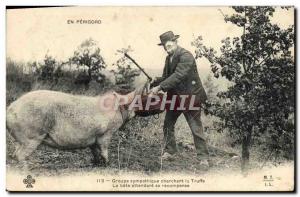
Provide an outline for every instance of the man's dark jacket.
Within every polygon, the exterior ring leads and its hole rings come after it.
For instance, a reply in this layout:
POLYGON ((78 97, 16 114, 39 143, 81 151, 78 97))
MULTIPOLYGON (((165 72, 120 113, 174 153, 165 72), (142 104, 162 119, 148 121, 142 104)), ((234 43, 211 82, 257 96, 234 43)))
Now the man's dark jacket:
POLYGON ((160 85, 163 91, 169 92, 167 94, 188 95, 196 95, 195 101, 205 102, 207 96, 200 79, 197 69, 196 61, 191 53, 185 49, 178 46, 178 47, 175 51, 173 56, 172 61, 170 61, 171 55, 167 55, 166 59, 162 77, 157 79, 154 83, 160 85))

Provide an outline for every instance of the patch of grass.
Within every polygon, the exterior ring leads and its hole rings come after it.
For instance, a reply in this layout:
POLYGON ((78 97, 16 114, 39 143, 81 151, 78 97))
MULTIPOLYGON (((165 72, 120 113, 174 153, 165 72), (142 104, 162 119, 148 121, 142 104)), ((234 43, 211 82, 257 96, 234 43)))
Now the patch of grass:
MULTIPOLYGON (((143 118, 139 117, 130 121, 122 130, 119 130, 114 133, 109 149, 109 156, 110 162, 107 169, 114 171, 139 171, 151 174, 161 171, 182 171, 190 173, 204 173, 199 167, 198 162, 194 148, 192 134, 188 125, 183 115, 178 119, 175 129, 176 140, 178 145, 179 152, 175 157, 175 161, 162 161, 161 158, 162 151, 163 127, 164 114, 160 114, 158 119, 151 117, 143 118)), ((105 92, 110 89, 114 88, 110 83, 106 82, 101 84, 92 81, 89 85, 88 89, 83 85, 74 84, 74 75, 73 71, 65 71, 59 79, 54 81, 40 80, 34 74, 26 65, 8 60, 7 65, 7 105, 8 105, 25 93, 34 90, 45 89, 59 91, 74 94, 80 94, 92 96, 105 92)), ((91 161, 92 155, 89 148, 68 151, 55 149, 42 145, 29 157, 29 165, 33 172, 37 174, 55 175, 58 174, 67 174, 71 172, 85 171, 89 171, 93 169, 91 161)), ((230 139, 227 135, 226 131, 219 133, 213 130, 206 129, 205 131, 212 155, 212 159, 216 168, 223 168, 227 166, 234 168, 239 168, 239 161, 232 161, 228 152, 238 152, 235 149, 230 147, 230 139)), ((7 163, 9 167, 20 167, 11 156, 14 150, 13 140, 7 134, 7 163)), ((202 115, 202 121, 205 128, 212 128, 213 118, 202 115)))

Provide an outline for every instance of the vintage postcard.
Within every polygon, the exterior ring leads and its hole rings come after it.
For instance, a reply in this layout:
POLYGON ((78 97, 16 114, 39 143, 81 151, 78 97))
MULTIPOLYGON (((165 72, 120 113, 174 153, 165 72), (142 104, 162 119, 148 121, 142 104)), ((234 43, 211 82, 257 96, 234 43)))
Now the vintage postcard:
POLYGON ((8 191, 100 191, 122 192, 126 191, 161 192, 214 192, 227 191, 231 192, 278 191, 291 192, 295 190, 295 71, 295 8, 291 6, 243 6, 221 7, 181 6, 116 7, 102 6, 86 7, 6 7, 6 187, 8 191))

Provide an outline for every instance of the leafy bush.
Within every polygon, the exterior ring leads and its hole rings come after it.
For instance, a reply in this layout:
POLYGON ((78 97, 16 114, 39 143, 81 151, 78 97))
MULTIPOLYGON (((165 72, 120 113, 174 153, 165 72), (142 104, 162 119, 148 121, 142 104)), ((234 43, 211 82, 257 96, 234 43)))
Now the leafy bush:
POLYGON ((86 86, 91 82, 89 81, 94 80, 101 83, 105 80, 105 77, 101 72, 102 69, 106 68, 106 63, 105 63, 103 58, 100 53, 101 49, 97 46, 97 42, 91 38, 82 42, 82 43, 74 53, 72 57, 68 60, 71 64, 75 64, 80 72, 75 81, 75 83, 80 84, 85 84, 86 86))
POLYGON ((33 76, 31 72, 25 73, 25 67, 26 67, 23 63, 17 62, 14 61, 9 58, 7 58, 6 63, 7 61, 6 78, 6 103, 7 105, 14 101, 15 100, 25 92, 29 91, 31 89, 33 81, 36 80, 31 76, 33 76))
MULTIPOLYGON (((133 63, 129 59, 122 55, 122 56, 112 65, 118 67, 114 70, 112 70, 115 76, 116 85, 120 88, 124 90, 128 90, 129 91, 133 90, 134 86, 134 81, 136 77, 140 75, 140 70, 132 68, 133 63)), ((119 50, 117 51, 123 54, 133 50, 129 46, 128 48, 119 50)))
POLYGON ((270 23, 270 19, 275 11, 274 7, 242 7, 238 6, 233 8, 236 13, 230 16, 225 16, 225 21, 230 22, 237 26, 242 28, 243 34, 241 37, 227 38, 222 41, 221 51, 221 55, 217 55, 217 52, 212 48, 206 47, 202 42, 202 37, 199 36, 193 43, 196 48, 196 58, 205 57, 211 64, 211 69, 215 77, 223 76, 233 84, 227 90, 219 93, 218 97, 223 101, 211 103, 210 108, 210 112, 222 120, 221 128, 228 128, 232 136, 236 139, 237 143, 242 143, 242 169, 246 169, 249 159, 249 151, 250 145, 254 142, 259 143, 260 140, 265 139, 264 143, 268 151, 278 154, 283 150, 292 155, 293 148, 289 145, 294 143, 293 137, 289 138, 286 136, 294 136, 295 129, 293 124, 289 122, 289 116, 294 113, 295 107, 295 91, 294 87, 295 83, 295 64, 291 49, 294 45, 294 25, 286 29, 281 29, 278 25, 270 23))
POLYGON ((62 64, 56 61, 53 57, 46 54, 44 59, 42 63, 41 63, 34 62, 30 64, 29 65, 33 71, 34 76, 39 80, 41 81, 56 82, 57 84, 58 79, 62 77, 63 75, 62 64))

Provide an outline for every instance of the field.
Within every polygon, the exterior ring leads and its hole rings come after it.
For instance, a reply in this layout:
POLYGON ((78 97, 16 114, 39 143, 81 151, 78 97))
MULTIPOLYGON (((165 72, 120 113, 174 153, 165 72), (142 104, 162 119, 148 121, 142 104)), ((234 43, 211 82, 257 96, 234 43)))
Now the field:
MULTIPOLYGON (((88 172, 97 169, 106 170, 114 172, 135 171, 151 174, 159 172, 172 172, 177 171, 196 174, 206 173, 203 169, 199 168, 199 161, 197 160, 191 132, 183 116, 180 117, 176 125, 176 139, 179 151, 173 161, 165 161, 161 160, 162 149, 161 147, 163 136, 162 130, 164 117, 163 113, 158 118, 152 117, 145 118, 137 117, 128 122, 122 129, 115 131, 109 150, 109 164, 106 168, 102 167, 94 167, 92 164, 92 155, 89 149, 68 150, 60 150, 41 145, 38 148, 28 159, 29 168, 33 173, 50 176, 55 175, 62 175, 80 171, 88 172)), ((29 91, 40 89, 48 89, 66 92, 73 94, 83 94, 93 96, 105 92, 106 90, 114 87, 107 83, 102 85, 92 82, 88 88, 74 84, 71 77, 65 77, 55 82, 43 82, 36 80, 32 73, 24 73, 24 66, 19 66, 11 62, 7 69, 7 106, 23 94, 29 91)), ((206 115, 202 113, 202 119, 213 165, 209 172, 216 172, 226 170, 230 170, 236 172, 240 172, 240 145, 233 145, 232 140, 229 136, 227 131, 218 132, 212 129, 214 118, 206 115)), ((276 158, 275 164, 273 158, 260 151, 260 147, 254 144, 251 150, 251 159, 250 168, 256 169, 268 165, 275 165, 281 162, 281 158, 276 158)), ((7 135, 7 167, 13 169, 22 167, 11 156, 14 149, 14 139, 7 135)), ((73 74, 69 72, 69 76, 73 74)))

